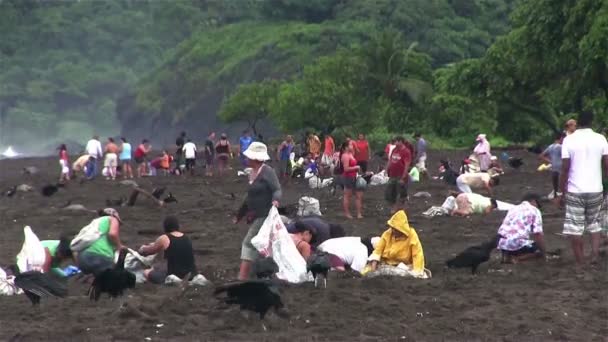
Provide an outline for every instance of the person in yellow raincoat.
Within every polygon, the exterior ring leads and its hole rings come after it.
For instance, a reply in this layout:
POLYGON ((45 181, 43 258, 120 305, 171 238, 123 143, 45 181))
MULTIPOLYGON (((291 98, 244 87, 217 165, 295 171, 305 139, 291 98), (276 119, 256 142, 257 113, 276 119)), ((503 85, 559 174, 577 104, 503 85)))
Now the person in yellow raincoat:
POLYGON ((382 265, 397 266, 402 263, 411 268, 414 275, 424 275, 425 263, 422 245, 414 228, 410 227, 405 211, 401 210, 392 216, 387 223, 388 229, 383 233, 369 258, 370 262, 366 268, 365 273, 376 270, 379 264, 382 265))

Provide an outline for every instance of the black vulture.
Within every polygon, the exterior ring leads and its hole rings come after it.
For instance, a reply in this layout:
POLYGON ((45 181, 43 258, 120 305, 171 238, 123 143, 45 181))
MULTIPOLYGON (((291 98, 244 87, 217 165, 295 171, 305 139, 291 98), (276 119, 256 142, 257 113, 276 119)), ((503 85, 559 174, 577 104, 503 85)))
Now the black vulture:
POLYGON ((272 257, 268 257, 264 258, 258 258, 253 264, 253 270, 255 274, 258 279, 271 279, 279 270, 278 266, 272 257))
POLYGON ((58 190, 58 189, 57 185, 50 184, 48 185, 44 185, 46 186, 42 187, 41 192, 43 196, 49 197, 55 194, 58 190))
POLYGON ((165 203, 177 203, 178 201, 174 195, 170 192, 168 196, 167 195, 163 201, 165 203))
POLYGON ((217 287, 214 292, 215 297, 222 293, 227 293, 224 298, 218 298, 223 300, 227 304, 235 304, 239 305, 241 310, 246 310, 258 313, 262 321, 270 308, 274 309, 275 313, 281 317, 288 317, 287 313, 281 310, 284 306, 277 285, 268 280, 250 280, 248 281, 238 281, 225 284, 217 287))
POLYGON ((13 197, 17 191, 17 187, 15 185, 4 192, 4 194, 8 197, 13 197))
POLYGON ((510 157, 508 160, 508 165, 515 169, 519 169, 524 164, 522 158, 510 157))
POLYGON ((449 268, 464 268, 471 267, 472 274, 475 274, 479 265, 489 260, 491 252, 495 249, 500 238, 501 238, 499 234, 496 237, 489 241, 480 245, 471 247, 468 248, 459 254, 455 257, 451 259, 446 262, 446 266, 449 268))
POLYGON ((152 192, 152 196, 157 199, 161 199, 160 198, 164 193, 166 189, 166 187, 162 187, 158 188, 154 188, 152 192))
POLYGON ((20 273, 16 265, 10 267, 15 276, 14 282, 16 287, 21 288, 30 301, 35 306, 40 304, 41 297, 66 297, 68 292, 66 284, 59 281, 50 275, 35 271, 31 271, 20 273))
POLYGON ((307 270, 313 274, 315 288, 318 286, 318 281, 320 275, 324 283, 324 288, 326 288, 327 282, 327 276, 331 266, 328 253, 323 252, 317 252, 309 257, 307 264, 307 270))
POLYGON ((89 290, 89 299, 97 301, 102 293, 108 293, 111 298, 114 298, 122 295, 124 291, 129 288, 134 288, 136 283, 136 278, 134 274, 124 269, 124 263, 126 255, 129 251, 126 249, 122 249, 119 254, 119 258, 114 268, 107 269, 95 276, 94 280, 89 290))

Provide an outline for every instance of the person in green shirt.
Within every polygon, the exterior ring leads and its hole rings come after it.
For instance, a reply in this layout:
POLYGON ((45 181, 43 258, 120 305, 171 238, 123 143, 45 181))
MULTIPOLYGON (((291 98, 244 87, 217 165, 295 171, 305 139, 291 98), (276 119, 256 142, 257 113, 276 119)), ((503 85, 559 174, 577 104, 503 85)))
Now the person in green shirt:
POLYGON ((48 273, 50 271, 57 275, 61 276, 65 276, 64 272, 60 267, 63 262, 72 259, 72 252, 70 248, 70 240, 66 237, 62 236, 59 240, 45 240, 41 241, 42 246, 44 247, 46 256, 45 263, 42 268, 45 273, 48 273))
POLYGON ((487 214, 497 209, 497 202, 495 199, 486 197, 478 194, 472 193, 459 193, 455 198, 457 209, 453 210, 451 214, 453 216, 468 216, 472 214, 487 214))
POLYGON ((120 227, 121 221, 117 211, 111 208, 107 208, 102 211, 99 214, 102 219, 98 221, 98 226, 101 236, 86 248, 77 254, 76 258, 78 266, 83 273, 97 275, 107 269, 114 267, 114 256, 115 252, 124 248, 120 240, 120 227))

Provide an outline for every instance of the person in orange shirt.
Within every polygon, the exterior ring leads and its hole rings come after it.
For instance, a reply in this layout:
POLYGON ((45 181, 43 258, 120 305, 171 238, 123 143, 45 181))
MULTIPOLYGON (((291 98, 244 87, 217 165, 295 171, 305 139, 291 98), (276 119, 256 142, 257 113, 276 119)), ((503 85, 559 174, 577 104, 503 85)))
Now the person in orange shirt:
POLYGON ((119 149, 115 142, 113 138, 108 138, 108 142, 105 147, 105 152, 106 154, 104 162, 104 167, 108 168, 108 175, 107 179, 115 180, 117 171, 118 159, 118 155, 119 149))
POLYGON ((335 151, 335 143, 332 136, 328 133, 325 137, 324 142, 324 152, 321 161, 322 169, 324 170, 328 169, 332 169, 331 168, 333 164, 333 158, 335 151))
POLYGON ((169 154, 166 150, 163 150, 163 153, 160 159, 160 168, 165 176, 168 172, 170 168, 171 158, 169 154))
POLYGON ((313 158, 317 158, 321 153, 321 142, 318 136, 313 133, 309 133, 311 134, 308 137, 307 143, 308 145, 309 151, 313 156, 313 158))
POLYGON ((357 147, 355 154, 355 159, 357 160, 357 164, 360 166, 360 170, 364 175, 368 169, 368 165, 370 157, 369 152, 369 144, 366 139, 364 134, 359 134, 358 139, 355 143, 357 147))

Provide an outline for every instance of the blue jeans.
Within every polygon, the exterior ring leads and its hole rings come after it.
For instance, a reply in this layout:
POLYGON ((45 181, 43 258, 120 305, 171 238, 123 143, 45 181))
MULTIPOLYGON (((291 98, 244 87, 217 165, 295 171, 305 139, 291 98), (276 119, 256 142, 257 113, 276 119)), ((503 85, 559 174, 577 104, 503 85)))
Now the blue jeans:
POLYGON ((93 177, 97 176, 97 159, 95 158, 90 158, 88 163, 87 164, 87 168, 86 177, 90 179, 95 178, 93 177))

